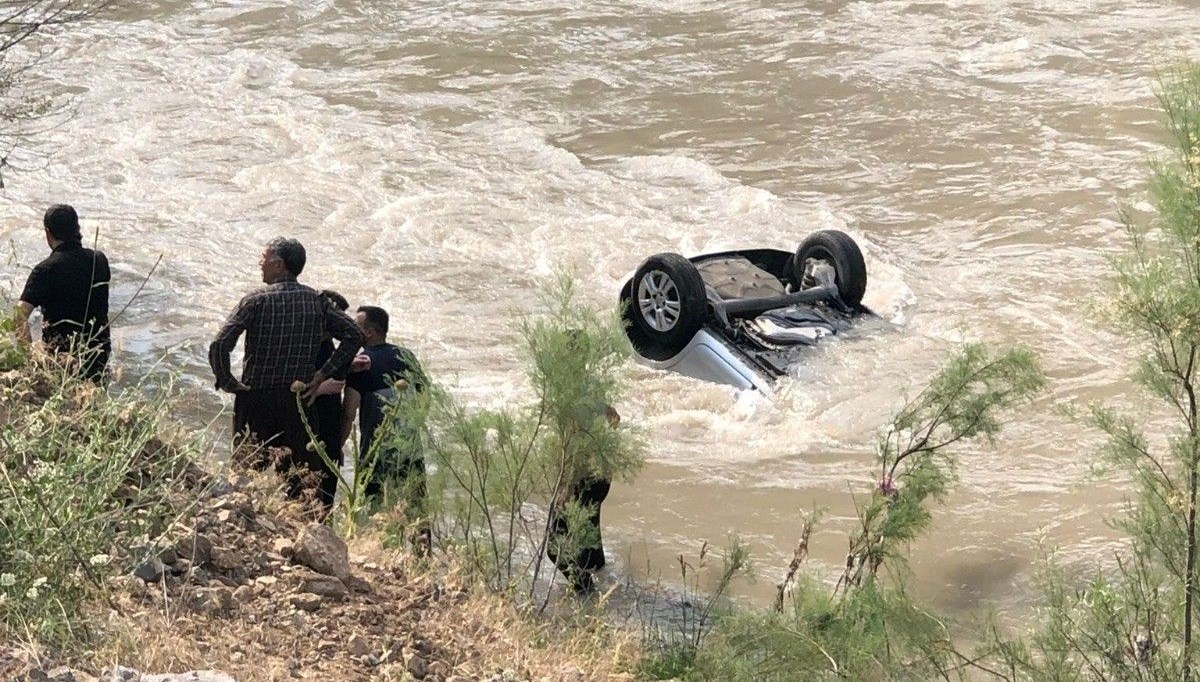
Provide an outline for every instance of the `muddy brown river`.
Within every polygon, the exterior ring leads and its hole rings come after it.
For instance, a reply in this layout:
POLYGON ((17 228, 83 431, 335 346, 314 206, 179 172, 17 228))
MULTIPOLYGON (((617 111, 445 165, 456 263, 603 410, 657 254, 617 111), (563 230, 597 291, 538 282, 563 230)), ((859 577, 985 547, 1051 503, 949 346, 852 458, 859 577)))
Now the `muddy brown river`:
POLYGON ((1105 257, 1124 245, 1116 211, 1122 201, 1141 209, 1147 160, 1163 140, 1151 84, 1155 68, 1200 49, 1197 2, 1019 0, 865 1, 639 0, 413 1, 138 0, 101 19, 45 41, 57 51, 35 71, 30 87, 68 99, 74 114, 43 127, 36 146, 15 153, 0 196, 0 234, 10 245, 3 282, 12 290, 45 249, 37 222, 47 203, 74 203, 114 263, 114 309, 127 303, 160 254, 163 263, 116 326, 117 361, 129 374, 179 372, 193 422, 212 418, 229 405, 212 392, 204 351, 223 314, 256 282, 260 244, 278 233, 298 236, 310 250, 307 281, 392 310, 394 334, 467 401, 497 404, 521 393, 522 375, 510 322, 515 313, 536 310, 535 283, 559 266, 576 273, 594 306, 612 306, 619 282, 649 253, 754 246, 791 247, 819 227, 847 230, 863 245, 871 278, 865 301, 895 327, 819 348, 773 401, 632 366, 629 396, 618 408, 651 442, 648 466, 634 483, 617 486, 604 509, 608 548, 620 574, 674 577, 674 557, 737 532, 752 545, 760 578, 740 593, 765 604, 792 552, 801 509, 826 508, 828 518, 814 539, 814 566, 832 575, 842 560, 855 492, 871 485, 871 456, 877 431, 963 339, 1027 344, 1042 354, 1051 388, 990 446, 964 447, 960 485, 912 556, 917 589, 941 608, 961 615, 990 604, 1018 613, 1034 603, 1033 570, 1043 547, 1061 546, 1063 559, 1082 567, 1108 560, 1117 538, 1103 523, 1125 495, 1121 483, 1087 480, 1096 437, 1057 408, 1092 400, 1137 403, 1126 378, 1134 350, 1096 320, 1109 273, 1105 257))

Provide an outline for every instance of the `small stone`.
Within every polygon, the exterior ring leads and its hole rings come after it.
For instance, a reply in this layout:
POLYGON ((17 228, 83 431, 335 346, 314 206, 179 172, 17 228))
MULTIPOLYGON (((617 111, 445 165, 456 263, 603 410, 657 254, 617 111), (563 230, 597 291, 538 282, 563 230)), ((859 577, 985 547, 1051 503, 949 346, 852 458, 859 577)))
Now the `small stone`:
POLYGON ((244 604, 250 602, 254 597, 253 589, 247 585, 241 585, 233 591, 232 596, 235 601, 240 604, 244 604))
POLYGON ((320 573, 341 578, 346 578, 350 574, 347 545, 330 527, 314 523, 304 528, 295 542, 294 561, 320 573))
POLYGON ((226 674, 214 671, 191 671, 186 673, 176 674, 148 675, 143 675, 140 682, 237 682, 234 678, 226 674))
POLYGON ((453 675, 448 677, 445 682, 472 682, 469 678, 459 675, 453 675))
POLYGON ((335 642, 328 640, 320 640, 317 646, 317 650, 323 653, 328 654, 335 652, 338 647, 335 642))
POLYGON ((178 556, 190 560, 196 565, 202 565, 207 563, 211 560, 212 548, 212 543, 207 537, 199 533, 195 533, 178 541, 174 546, 174 550, 178 556))
POLYGON ((428 674, 428 666, 425 660, 415 652, 407 649, 404 654, 404 661, 406 670, 414 677, 418 679, 422 679, 428 674))
POLYGON ((347 595, 348 591, 345 585, 339 579, 326 576, 307 579, 302 584, 301 590, 306 593, 327 597, 342 597, 347 595))
POLYGON ((140 564, 134 571, 134 575, 145 582, 150 583, 157 582, 162 578, 165 568, 163 563, 158 557, 151 557, 140 564))
POLYGON ((351 635, 347 642, 347 649, 351 656, 359 657, 364 656, 370 651, 370 647, 365 638, 356 633, 351 635))
POLYGON ((173 547, 167 547, 160 551, 158 557, 165 565, 172 566, 181 558, 179 556, 173 547))
POLYGON ((276 577, 267 575, 268 576, 260 576, 255 579, 255 582, 260 585, 267 586, 267 587, 272 586, 277 583, 278 579, 276 577))
POLYGON ((188 605, 193 611, 204 614, 225 615, 232 611, 235 604, 231 590, 226 587, 216 587, 214 588, 199 588, 189 596, 188 605))
POLYGON ((234 512, 228 509, 223 509, 217 513, 217 519, 219 523, 225 524, 229 523, 234 516, 234 512))
POLYGON ((276 524, 269 519, 264 517, 260 518, 256 519, 257 524, 261 527, 269 531, 274 532, 278 530, 276 524))
POLYGON ((32 669, 27 672, 25 677, 19 679, 27 682, 78 682, 79 679, 74 671, 69 668, 64 666, 60 666, 47 671, 37 668, 32 669))
POLYGON ((244 562, 240 556, 233 552, 224 549, 214 548, 212 552, 211 562, 215 568, 225 571, 233 570, 242 566, 244 562))
POLYGON ((316 612, 320 607, 322 599, 319 595, 305 593, 293 595, 290 600, 292 605, 298 609, 308 612, 316 612))
POLYGON ((579 667, 572 665, 568 665, 559 669, 555 678, 561 682, 586 682, 586 675, 579 667))
POLYGON ((308 618, 305 613, 297 611, 291 615, 291 625, 295 628, 304 628, 307 624, 308 618))
POLYGON ((100 677, 100 682, 141 682, 141 674, 136 670, 117 665, 111 669, 107 669, 101 672, 100 677))
POLYGON ((292 555, 295 547, 295 543, 293 540, 286 538, 276 538, 272 543, 272 551, 275 553, 284 557, 288 557, 292 555))
POLYGON ((368 581, 358 576, 351 575, 342 581, 350 591, 357 593, 370 594, 374 589, 368 581))

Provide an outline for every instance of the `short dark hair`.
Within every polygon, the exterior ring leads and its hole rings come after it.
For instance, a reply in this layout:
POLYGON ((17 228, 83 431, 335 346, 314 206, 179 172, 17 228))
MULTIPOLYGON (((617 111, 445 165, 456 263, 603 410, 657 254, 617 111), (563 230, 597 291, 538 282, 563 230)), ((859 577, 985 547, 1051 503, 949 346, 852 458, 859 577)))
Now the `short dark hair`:
POLYGON ((77 214, 74 208, 69 205, 61 204, 54 204, 46 210, 43 220, 44 228, 56 239, 63 241, 74 241, 82 239, 77 214))
POLYGON ((297 277, 301 274, 306 263, 306 253, 302 244, 297 240, 293 238, 278 237, 269 241, 265 248, 281 260, 290 274, 297 277))
POLYGON ((389 315, 383 308, 375 306, 361 306, 356 310, 365 316, 365 323, 386 337, 389 323, 389 315))
POLYGON ((320 297, 326 306, 342 311, 349 309, 349 304, 346 298, 336 291, 325 289, 318 293, 320 297))

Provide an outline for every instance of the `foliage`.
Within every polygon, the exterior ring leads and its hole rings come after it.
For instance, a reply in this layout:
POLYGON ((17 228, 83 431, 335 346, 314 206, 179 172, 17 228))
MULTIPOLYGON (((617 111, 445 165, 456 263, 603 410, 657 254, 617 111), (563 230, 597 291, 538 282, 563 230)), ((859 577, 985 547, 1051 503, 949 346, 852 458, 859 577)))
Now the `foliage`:
POLYGON ((431 517, 440 547, 463 553, 472 569, 496 590, 521 590, 532 603, 540 580, 555 580, 555 570, 546 566, 546 551, 553 539, 559 551, 571 551, 589 540, 584 524, 585 510, 568 501, 570 489, 584 477, 628 479, 641 464, 643 444, 635 431, 610 426, 607 408, 619 402, 622 394, 621 369, 629 352, 618 314, 599 314, 579 302, 574 280, 563 274, 542 288, 542 314, 523 319, 519 327, 529 365, 530 403, 483 410, 468 409, 439 387, 430 388, 424 442, 434 472, 430 482, 431 517), (555 538, 552 530, 555 513, 565 518, 569 529, 565 537, 555 538))
POLYGON ((918 680, 963 678, 970 663, 955 650, 946 623, 914 602, 906 592, 905 560, 909 543, 928 527, 931 517, 929 502, 942 500, 955 478, 954 445, 971 438, 991 439, 999 432, 998 412, 1027 401, 1043 388, 1044 378, 1031 353, 1021 348, 995 354, 982 344, 970 344, 961 349, 919 395, 900 410, 878 444, 879 481, 859 506, 857 528, 851 535, 845 569, 833 588, 812 575, 795 577, 806 555, 815 516, 803 520, 802 538, 772 611, 740 610, 719 621, 711 636, 697 649, 692 666, 683 677, 690 680, 918 680), (790 604, 785 605, 784 591, 795 578, 790 604))
MULTIPOLYGON (((309 440, 309 449, 317 454, 324 466, 336 475, 340 494, 336 498, 330 521, 345 538, 353 538, 376 512, 394 507, 398 502, 405 505, 403 520, 414 521, 423 512, 422 493, 414 488, 413 481, 403 482, 390 475, 397 463, 389 460, 405 457, 421 457, 424 450, 422 432, 429 406, 429 397, 413 388, 417 382, 405 377, 396 377, 392 390, 393 398, 384 403, 382 419, 370 447, 362 452, 356 430, 351 433, 352 474, 348 477, 340 464, 332 458, 313 429, 300 393, 296 393, 296 404, 309 440), (380 495, 368 495, 368 488, 377 475, 384 481, 380 495)), ((420 382, 427 381, 422 374, 420 382)))
MULTIPOLYGON (((30 346, 21 342, 16 335, 16 318, 10 315, 0 320, 0 371, 6 371, 18 369, 27 366, 31 360, 30 346)), ((0 297, 0 305, 7 305, 7 301, 0 297)))
POLYGON ((1150 189, 1156 215, 1144 224, 1127 212, 1123 219, 1130 239, 1130 252, 1114 261, 1116 280, 1111 319, 1144 345, 1146 353, 1134 375, 1135 381, 1173 417, 1174 427, 1155 426, 1156 437, 1148 437, 1135 418, 1111 407, 1093 407, 1090 420, 1108 439, 1102 453, 1105 464, 1131 477, 1135 494, 1123 515, 1111 522, 1130 537, 1128 549, 1117 556, 1115 569, 1098 573, 1080 587, 1071 587, 1071 577, 1052 563, 1046 572, 1043 586, 1048 602, 1040 628, 1022 641, 996 636, 1004 679, 1105 680, 1191 680, 1198 672, 1195 632, 1198 593, 1196 504, 1200 478, 1200 417, 1197 410, 1197 361, 1200 357, 1200 64, 1187 63, 1163 73, 1156 89, 1172 144, 1166 156, 1152 163, 1150 189))
POLYGON ((0 374, 0 448, 0 486, 5 503, 0 506, 0 633, 11 638, 30 639, 57 649, 87 641, 90 634, 80 611, 87 602, 107 594, 106 578, 127 571, 144 557, 130 549, 141 545, 148 554, 155 538, 200 494, 195 470, 189 467, 196 450, 166 439, 163 429, 171 421, 166 400, 143 398, 147 392, 168 394, 170 390, 138 385, 110 396, 99 386, 74 378, 67 370, 51 365, 0 374))
POLYGON ((721 567, 714 585, 705 592, 701 586, 702 577, 709 567, 710 548, 706 542, 701 545, 696 562, 689 561, 682 553, 678 557, 680 593, 678 597, 678 613, 667 618, 667 622, 661 626, 653 617, 643 624, 643 639, 650 646, 650 654, 642 661, 641 672, 644 678, 654 680, 674 679, 687 672, 694 666, 702 643, 716 620, 733 616, 737 609, 727 598, 726 594, 736 579, 752 577, 749 547, 734 535, 721 558, 721 567))

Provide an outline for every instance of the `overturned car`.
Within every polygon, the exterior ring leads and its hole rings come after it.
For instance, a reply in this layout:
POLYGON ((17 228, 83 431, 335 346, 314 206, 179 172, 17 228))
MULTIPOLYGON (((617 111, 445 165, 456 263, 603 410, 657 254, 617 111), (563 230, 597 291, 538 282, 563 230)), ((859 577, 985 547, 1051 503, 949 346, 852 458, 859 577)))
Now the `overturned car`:
POLYGON ((821 338, 846 331, 859 318, 873 314, 861 304, 868 280, 862 251, 850 236, 837 230, 821 230, 806 237, 794 253, 770 248, 720 252, 687 258, 675 253, 660 253, 647 258, 622 287, 619 298, 628 336, 642 363, 688 376, 769 393, 776 379, 787 374, 801 347, 815 345, 821 338))

